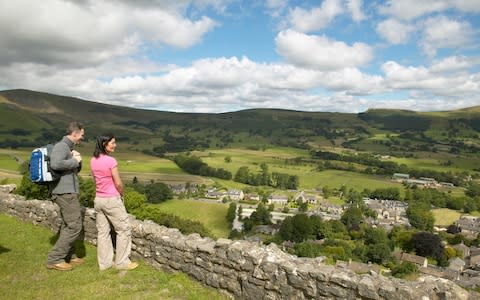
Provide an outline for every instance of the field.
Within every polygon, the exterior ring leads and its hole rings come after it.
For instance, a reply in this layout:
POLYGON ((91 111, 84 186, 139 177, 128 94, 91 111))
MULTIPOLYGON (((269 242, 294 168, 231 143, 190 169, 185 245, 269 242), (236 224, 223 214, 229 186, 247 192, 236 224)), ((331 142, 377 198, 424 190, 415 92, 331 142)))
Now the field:
POLYGON ((208 229, 213 233, 216 238, 224 237, 223 238, 228 237, 229 231, 228 224, 225 217, 227 213, 228 205, 221 203, 213 203, 196 200, 171 200, 160 204, 154 204, 157 206, 164 212, 173 214, 184 218, 201 222, 208 229))
POLYGON ((445 208, 440 208, 442 209, 433 209, 432 212, 434 216, 435 220, 435 225, 442 226, 447 226, 452 224, 459 219, 462 214, 463 213, 461 213, 457 211, 445 208))
MULTIPOLYGON (((269 172, 277 172, 299 176, 299 189, 307 190, 320 189, 326 186, 332 189, 338 189, 344 186, 360 191, 366 188, 373 190, 378 188, 395 187, 399 189, 403 197, 404 191, 403 185, 391 181, 389 176, 378 176, 346 171, 334 170, 317 171, 315 163, 290 164, 287 160, 302 157, 308 158, 309 154, 305 150, 281 147, 271 147, 264 150, 252 150, 241 148, 210 149, 206 151, 195 151, 191 154, 198 156, 211 167, 227 169, 234 175, 241 166, 248 166, 251 172, 259 172, 261 163, 267 164, 269 172)), ((225 189, 242 189, 246 191, 254 189, 254 187, 228 180, 210 178, 187 174, 170 160, 147 155, 142 153, 129 150, 128 146, 119 146, 114 155, 118 162, 121 175, 125 182, 129 182, 135 177, 141 181, 148 182, 152 180, 173 184, 189 182, 195 184, 204 184, 208 186, 215 186, 225 189)), ((163 211, 189 219, 200 221, 217 237, 227 237, 229 230, 225 218, 227 205, 189 200, 173 200, 159 205, 163 211)), ((28 158, 31 149, 10 150, 0 149, 0 181, 4 183, 20 183, 19 162, 28 158)), ((398 163, 404 163, 408 165, 439 170, 450 170, 445 166, 439 166, 440 157, 433 153, 431 158, 391 158, 398 163)), ((437 225, 448 225, 458 218, 458 213, 447 210, 434 210, 437 225)), ((92 144, 82 144, 79 149, 83 156, 85 162, 80 175, 84 177, 90 177, 89 162, 91 155, 92 144)), ((467 162, 460 158, 451 157, 454 165, 461 169, 467 166, 467 162)), ((463 188, 455 188, 450 191, 455 196, 463 196, 463 188)), ((344 200, 332 197, 328 201, 337 204, 342 204, 344 200)), ((329 147, 329 151, 340 153, 346 149, 329 147)), ((276 191, 272 188, 261 187, 269 191, 286 194, 286 191, 276 191)), ((380 139, 384 137, 380 135, 376 137, 380 139)))
POLYGON ((403 185, 390 181, 390 177, 368 175, 352 172, 335 170, 319 171, 315 169, 315 165, 311 164, 294 165, 286 164, 284 159, 292 159, 296 157, 309 155, 304 151, 300 150, 294 151, 290 149, 286 150, 282 148, 273 148, 263 151, 259 151, 240 149, 232 149, 210 150, 207 152, 196 152, 195 154, 201 156, 202 160, 211 166, 217 168, 223 168, 229 171, 234 175, 239 168, 243 166, 248 166, 251 172, 260 172, 260 163, 267 163, 270 172, 276 172, 298 175, 301 189, 310 189, 321 188, 325 186, 332 188, 339 188, 345 185, 349 188, 353 188, 361 192, 365 188, 374 189, 388 187, 397 187, 403 192, 403 185), (231 157, 231 163, 225 163, 225 157, 231 157))

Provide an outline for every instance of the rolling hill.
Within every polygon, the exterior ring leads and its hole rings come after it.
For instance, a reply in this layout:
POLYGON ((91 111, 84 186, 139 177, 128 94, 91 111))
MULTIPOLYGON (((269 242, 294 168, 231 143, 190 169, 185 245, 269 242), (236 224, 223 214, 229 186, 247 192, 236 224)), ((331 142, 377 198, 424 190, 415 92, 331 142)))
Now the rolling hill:
POLYGON ((453 111, 437 112, 419 112, 383 109, 369 110, 359 114, 296 111, 273 109, 253 109, 234 112, 214 114, 202 113, 179 113, 138 109, 104 104, 76 98, 26 90, 0 90, 0 148, 29 147, 54 141, 63 134, 63 129, 70 120, 80 120, 86 125, 88 137, 106 131, 113 131, 124 142, 136 150, 158 155, 168 152, 176 152, 188 150, 237 146, 257 148, 273 146, 286 146, 307 149, 318 149, 324 147, 342 147, 365 151, 406 155, 422 151, 472 154, 480 150, 480 106, 453 111))

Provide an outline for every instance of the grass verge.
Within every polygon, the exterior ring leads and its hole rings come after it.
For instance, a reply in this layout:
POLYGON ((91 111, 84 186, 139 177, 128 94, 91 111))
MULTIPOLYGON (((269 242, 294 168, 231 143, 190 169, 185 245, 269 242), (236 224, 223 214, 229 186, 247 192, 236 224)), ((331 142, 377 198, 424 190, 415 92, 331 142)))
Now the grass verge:
POLYGON ((90 244, 85 244, 86 263, 68 272, 49 270, 45 268, 46 256, 51 247, 53 234, 50 230, 19 221, 12 217, 0 214, 0 280, 1 299, 193 299, 229 299, 215 289, 205 287, 182 273, 171 274, 156 270, 141 263, 138 269, 131 271, 108 270, 100 272, 96 263, 96 248, 90 244))

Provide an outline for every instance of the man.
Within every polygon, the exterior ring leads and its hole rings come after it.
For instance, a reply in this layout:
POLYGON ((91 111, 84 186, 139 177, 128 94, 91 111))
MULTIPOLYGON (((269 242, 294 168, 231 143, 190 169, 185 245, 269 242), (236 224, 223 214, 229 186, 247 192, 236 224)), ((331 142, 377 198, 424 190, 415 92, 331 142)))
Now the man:
POLYGON ((51 168, 62 176, 55 184, 52 191, 52 200, 59 206, 62 219, 62 223, 59 237, 56 243, 49 253, 47 261, 47 268, 56 270, 65 271, 72 270, 73 266, 78 265, 85 261, 81 258, 76 257, 75 250, 75 242, 80 235, 83 226, 82 224, 81 209, 79 201, 79 182, 77 173, 80 171, 82 159, 80 153, 73 149, 75 145, 79 144, 84 136, 84 129, 82 124, 77 122, 71 122, 67 129, 67 134, 60 142, 56 143, 50 156, 51 164, 51 168))

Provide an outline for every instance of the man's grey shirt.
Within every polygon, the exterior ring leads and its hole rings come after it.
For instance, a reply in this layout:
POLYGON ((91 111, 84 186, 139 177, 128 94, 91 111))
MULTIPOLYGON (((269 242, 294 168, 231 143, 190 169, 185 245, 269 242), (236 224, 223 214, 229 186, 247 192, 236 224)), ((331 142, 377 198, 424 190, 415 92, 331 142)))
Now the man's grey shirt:
POLYGON ((81 168, 81 164, 73 157, 72 152, 74 144, 66 135, 60 142, 56 143, 54 147, 50 156, 51 164, 51 168, 62 175, 52 190, 52 194, 65 194, 70 193, 79 194, 79 182, 77 174, 81 168))

